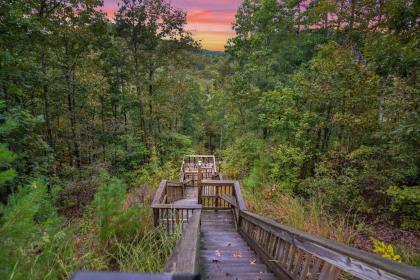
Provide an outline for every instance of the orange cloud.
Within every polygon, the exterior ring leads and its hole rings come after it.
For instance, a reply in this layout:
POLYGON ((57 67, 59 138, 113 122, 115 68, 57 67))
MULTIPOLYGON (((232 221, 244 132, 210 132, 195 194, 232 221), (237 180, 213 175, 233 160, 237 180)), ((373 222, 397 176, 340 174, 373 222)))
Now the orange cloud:
POLYGON ((202 9, 193 9, 187 12, 187 29, 191 31, 195 39, 201 41, 203 48, 211 50, 215 50, 222 51, 228 39, 234 36, 234 32, 232 30, 232 24, 234 20, 236 11, 231 9, 220 9, 216 10, 202 9))
POLYGON ((231 25, 234 19, 236 11, 234 10, 215 10, 195 9, 197 10, 192 10, 188 12, 187 17, 187 22, 190 23, 196 23, 217 24, 222 24, 231 25))

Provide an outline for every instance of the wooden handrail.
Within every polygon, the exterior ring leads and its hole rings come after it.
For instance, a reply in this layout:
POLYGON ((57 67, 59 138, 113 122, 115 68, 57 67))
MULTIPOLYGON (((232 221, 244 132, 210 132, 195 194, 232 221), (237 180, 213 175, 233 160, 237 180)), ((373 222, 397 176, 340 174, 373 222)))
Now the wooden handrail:
POLYGON ((313 259, 317 258, 331 265, 329 269, 333 274, 338 274, 338 270, 344 271, 354 276, 364 279, 420 279, 420 269, 407 265, 388 260, 379 256, 329 240, 317 237, 281 224, 247 211, 240 211, 240 215, 243 223, 240 227, 240 232, 250 244, 253 249, 261 252, 269 258, 268 264, 274 272, 280 269, 286 274, 293 279, 293 275, 298 274, 292 264, 287 265, 288 261, 294 263, 294 259, 290 260, 284 259, 291 256, 280 256, 285 263, 282 268, 281 263, 276 261, 277 259, 272 252, 277 251, 278 254, 279 248, 273 249, 276 245, 270 244, 262 246, 262 242, 266 244, 272 242, 279 244, 283 242, 290 244, 288 251, 285 255, 293 255, 290 251, 294 250, 295 259, 303 260, 303 257, 306 253, 308 259, 310 254, 313 259), (257 234, 262 234, 269 233, 270 238, 265 238, 261 243, 249 232, 257 232, 259 228, 263 230, 257 234), (253 223, 253 227, 248 225, 253 223), (271 248, 271 253, 267 248, 271 248))
POLYGON ((176 274, 199 274, 199 253, 200 231, 201 210, 197 210, 190 219, 190 220, 183 232, 181 237, 171 255, 167 261, 165 265, 164 272, 176 274))
POLYGON ((202 209, 202 205, 198 204, 193 204, 195 205, 189 204, 191 205, 173 204, 155 204, 151 206, 152 208, 167 209, 202 209))

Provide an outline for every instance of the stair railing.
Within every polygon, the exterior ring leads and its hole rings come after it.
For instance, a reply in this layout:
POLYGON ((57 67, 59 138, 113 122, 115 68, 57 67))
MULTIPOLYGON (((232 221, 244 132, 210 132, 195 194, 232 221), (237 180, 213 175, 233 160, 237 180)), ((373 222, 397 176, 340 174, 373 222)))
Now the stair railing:
POLYGON ((214 180, 202 180, 201 198, 203 209, 227 209, 232 208, 238 231, 248 244, 279 279, 297 279, 301 280, 318 279, 324 280, 345 279, 420 279, 420 269, 407 265, 388 260, 379 256, 341 244, 331 240, 317 237, 281 224, 247 211, 240 189, 239 181, 224 180, 220 181, 214 180))
POLYGON ((165 265, 164 272, 173 274, 192 275, 199 275, 199 258, 200 236, 200 231, 201 209, 195 211, 190 220, 186 226, 180 239, 177 243, 175 248, 167 261, 165 265))

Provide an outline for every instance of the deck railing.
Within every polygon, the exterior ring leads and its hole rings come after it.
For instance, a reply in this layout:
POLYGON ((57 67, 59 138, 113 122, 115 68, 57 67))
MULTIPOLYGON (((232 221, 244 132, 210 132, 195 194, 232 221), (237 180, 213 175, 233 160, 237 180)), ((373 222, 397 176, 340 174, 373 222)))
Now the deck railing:
POLYGON ((183 225, 189 222, 190 217, 192 216, 197 209, 202 209, 201 205, 192 205, 174 204, 174 202, 180 200, 184 198, 184 187, 183 183, 173 182, 163 180, 160 184, 153 201, 151 206, 153 210, 154 225, 156 226, 163 225, 166 230, 168 234, 172 234, 176 231, 177 227, 181 224, 183 225))
POLYGON ((198 182, 202 179, 214 179, 218 178, 218 173, 215 156, 211 155, 189 155, 185 156, 181 167, 181 181, 189 180, 192 184, 192 186, 198 186, 198 182))

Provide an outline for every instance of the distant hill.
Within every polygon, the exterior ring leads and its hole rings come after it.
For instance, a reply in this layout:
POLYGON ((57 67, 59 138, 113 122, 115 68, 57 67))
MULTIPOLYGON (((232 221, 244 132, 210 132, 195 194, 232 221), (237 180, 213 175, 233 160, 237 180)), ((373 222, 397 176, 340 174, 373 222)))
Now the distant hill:
POLYGON ((219 51, 207 50, 203 49, 202 52, 203 55, 206 56, 221 56, 225 54, 224 51, 219 51))

